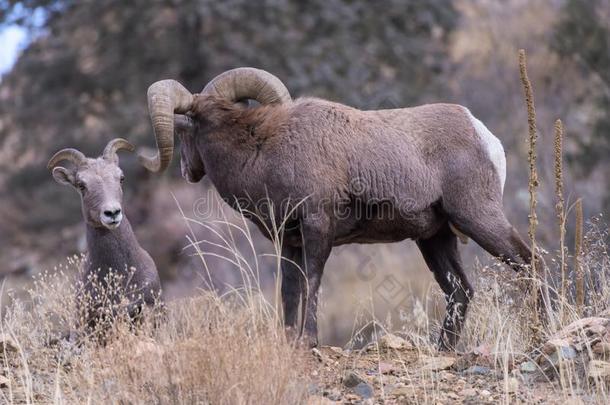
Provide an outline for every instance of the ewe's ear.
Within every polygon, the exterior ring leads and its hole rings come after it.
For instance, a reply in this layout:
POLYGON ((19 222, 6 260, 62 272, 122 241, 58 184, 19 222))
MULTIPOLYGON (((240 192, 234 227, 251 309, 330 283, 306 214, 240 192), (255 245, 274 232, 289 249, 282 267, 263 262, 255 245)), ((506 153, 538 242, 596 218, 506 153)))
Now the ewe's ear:
POLYGON ((74 186, 75 181, 75 177, 73 173, 62 167, 55 167, 52 172, 52 175, 56 182, 60 184, 74 186))

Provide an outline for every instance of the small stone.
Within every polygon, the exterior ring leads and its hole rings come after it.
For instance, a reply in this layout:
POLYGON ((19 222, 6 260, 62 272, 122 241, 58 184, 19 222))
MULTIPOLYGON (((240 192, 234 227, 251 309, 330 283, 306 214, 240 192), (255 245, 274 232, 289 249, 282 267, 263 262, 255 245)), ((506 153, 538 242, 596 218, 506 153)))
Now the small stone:
POLYGON ((390 393, 390 394, 395 397, 406 396, 404 397, 409 396, 413 394, 413 388, 405 387, 407 386, 401 386, 403 387, 398 387, 393 389, 390 393))
POLYGON ((8 378, 0 375, 0 388, 6 388, 8 387, 10 382, 8 378))
POLYGON ((457 400, 461 397, 455 393, 453 392, 449 392, 446 394, 448 398, 455 400, 457 400))
POLYGON ((16 343, 13 338, 9 335, 5 333, 4 334, 0 334, 0 353, 11 352, 16 352, 18 351, 18 347, 16 343))
POLYGON ((332 346, 327 347, 333 352, 339 355, 344 356, 346 355, 341 347, 333 346, 332 346))
POLYGON ((455 381, 457 377, 456 376, 456 375, 450 372, 446 371, 442 371, 440 372, 439 373, 439 378, 444 381, 449 382, 455 381))
POLYGON ((441 356, 437 357, 432 357, 424 356, 421 358, 422 366, 422 371, 436 371, 445 370, 450 368, 456 363, 456 359, 452 357, 441 356))
POLYGON ((403 349, 410 347, 410 344, 404 339, 398 336, 391 334, 386 334, 379 339, 379 344, 380 348, 387 349, 392 349, 396 350, 403 349))
POLYGON ((464 374, 471 375, 486 375, 490 373, 491 369, 490 368, 476 365, 470 367, 464 371, 464 374))
POLYGON ((542 352, 547 355, 550 355, 555 352, 560 348, 566 347, 570 346, 570 343, 566 340, 568 339, 561 339, 555 338, 557 339, 552 339, 548 341, 544 344, 542 348, 542 352))
POLYGON ((349 371, 344 375, 343 380, 343 385, 349 388, 351 388, 355 387, 359 384, 361 383, 365 383, 364 379, 354 371, 349 371))
POLYGON ((459 395, 462 397, 472 397, 477 395, 478 393, 476 389, 472 388, 467 388, 469 389, 465 389, 459 392, 459 395))
POLYGON ((528 373, 532 373, 538 371, 539 368, 538 367, 535 363, 531 361, 527 361, 527 362, 522 363, 519 368, 521 372, 528 373))
POLYGON ((554 353, 556 354, 558 359, 560 358, 563 360, 567 360, 574 359, 577 355, 577 353, 575 349, 571 346, 563 346, 558 348, 558 350, 554 353))
POLYGON ((322 396, 313 395, 308 398, 306 404, 309 405, 330 405, 335 403, 335 402, 329 399, 322 396))
POLYGON ((315 348, 311 348, 313 356, 318 360, 318 361, 323 362, 323 356, 319 349, 315 348))
POLYGON ((334 401, 339 401, 341 398, 341 392, 339 389, 335 388, 326 393, 325 391, 325 396, 331 400, 334 401))
POLYGON ((307 387, 307 391, 310 395, 314 395, 318 393, 320 390, 320 388, 318 384, 314 383, 310 383, 307 387))
POLYGON ((589 378, 602 378, 602 379, 610 377, 610 362, 603 361, 599 360, 590 360, 587 373, 589 378))
POLYGON ((364 382, 361 382, 354 387, 353 386, 353 391, 363 399, 367 399, 373 397, 373 392, 374 394, 373 388, 368 384, 364 382))
POLYGON ((396 372, 398 369, 393 364, 385 362, 381 362, 379 365, 379 372, 382 374, 390 374, 396 372))
POLYGON ((480 395, 484 397, 488 397, 491 396, 491 392, 487 390, 482 390, 480 393, 480 395))
POLYGON ((602 341, 595 344, 592 348, 593 353, 597 355, 599 357, 609 357, 610 355, 610 342, 606 342, 602 341))
POLYGON ((517 378, 513 377, 508 377, 504 382, 504 386, 507 392, 510 393, 514 393, 518 391, 519 385, 519 381, 517 378))

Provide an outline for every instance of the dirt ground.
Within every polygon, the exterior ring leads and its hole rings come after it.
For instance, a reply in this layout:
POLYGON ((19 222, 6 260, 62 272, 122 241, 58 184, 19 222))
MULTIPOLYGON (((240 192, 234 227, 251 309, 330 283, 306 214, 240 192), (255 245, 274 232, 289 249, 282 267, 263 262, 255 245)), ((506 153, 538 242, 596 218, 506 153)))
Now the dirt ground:
POLYGON ((329 404, 333 402, 356 404, 366 403, 396 404, 486 404, 505 403, 566 404, 599 403, 593 395, 582 392, 574 392, 566 395, 557 381, 530 381, 522 376, 517 367, 512 370, 499 370, 486 360, 486 356, 473 353, 459 355, 442 353, 424 352, 412 346, 390 348, 377 345, 358 351, 347 351, 337 347, 323 347, 313 350, 309 365, 310 376, 314 382, 309 386, 309 404, 329 404))

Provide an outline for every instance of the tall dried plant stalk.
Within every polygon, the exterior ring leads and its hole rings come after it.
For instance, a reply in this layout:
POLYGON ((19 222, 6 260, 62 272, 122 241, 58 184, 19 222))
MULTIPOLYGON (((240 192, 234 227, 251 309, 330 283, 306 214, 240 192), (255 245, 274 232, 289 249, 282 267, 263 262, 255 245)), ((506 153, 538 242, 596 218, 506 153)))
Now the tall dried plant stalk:
POLYGON ((560 253, 560 264, 561 286, 560 294, 562 318, 563 318, 563 305, 566 301, 566 296, 568 289, 568 283, 566 271, 565 252, 565 230, 566 232, 565 202, 563 194, 563 166, 562 162, 563 144, 563 125, 560 119, 557 119, 555 123, 554 140, 554 167, 555 183, 556 205, 555 205, 560 237, 559 243, 560 253))
POLYGON ((532 327, 534 339, 540 339, 541 323, 540 314, 544 304, 539 287, 539 278, 537 273, 536 258, 537 247, 535 235, 538 222, 536 212, 537 201, 536 196, 536 190, 538 186, 538 176, 536 166, 536 145, 537 139, 536 118, 534 102, 534 96, 532 86, 528 76, 526 64, 526 54, 524 49, 519 49, 519 61, 520 77, 524 90, 528 119, 528 152, 529 174, 528 188, 530 200, 529 223, 528 233, 531 243, 532 256, 530 266, 531 287, 530 290, 532 294, 531 298, 534 309, 532 327))
POLYGON ((583 213, 582 200, 578 199, 575 204, 576 216, 575 241, 574 260, 576 295, 576 305, 579 315, 583 315, 584 299, 584 277, 582 265, 583 230, 583 213))
POLYGON ((528 234, 532 245, 532 270, 535 274, 535 265, 534 254, 536 250, 536 241, 535 237, 536 229, 538 223, 536 211, 537 202, 536 195, 536 190, 538 186, 538 176, 536 168, 536 161, 537 157, 536 150, 537 136, 536 119, 533 90, 528 75, 526 65, 526 57, 525 50, 521 49, 519 52, 519 61, 520 75, 524 90, 527 108, 528 122, 528 152, 529 174, 528 188, 530 199, 529 226, 528 234))

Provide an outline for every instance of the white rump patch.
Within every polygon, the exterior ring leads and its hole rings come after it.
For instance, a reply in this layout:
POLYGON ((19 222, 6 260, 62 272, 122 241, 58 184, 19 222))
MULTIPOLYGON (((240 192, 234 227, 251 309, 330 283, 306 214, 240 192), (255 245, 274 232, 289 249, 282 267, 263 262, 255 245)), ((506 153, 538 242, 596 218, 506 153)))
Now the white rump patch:
POLYGON ((492 134, 482 122, 472 115, 466 107, 465 109, 474 127, 476 132, 479 136, 488 153, 489 157, 495 168, 501 183, 501 192, 503 192, 506 176, 506 159, 503 147, 499 139, 492 134))

